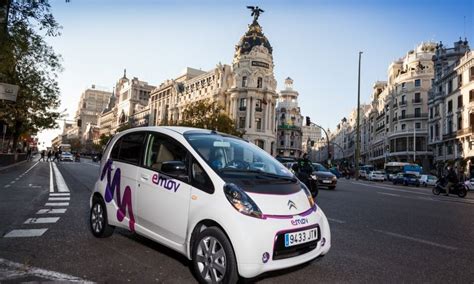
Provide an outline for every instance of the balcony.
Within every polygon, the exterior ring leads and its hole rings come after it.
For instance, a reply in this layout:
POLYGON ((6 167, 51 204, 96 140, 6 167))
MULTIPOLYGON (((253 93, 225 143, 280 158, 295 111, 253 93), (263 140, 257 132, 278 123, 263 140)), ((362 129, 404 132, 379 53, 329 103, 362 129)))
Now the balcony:
POLYGON ((461 136, 474 133, 474 126, 473 126, 466 128, 458 130, 457 130, 456 134, 458 135, 456 136, 461 136))
POLYGON ((385 127, 385 125, 382 125, 376 128, 376 132, 377 132, 384 129, 385 127))
POLYGON ((256 107, 255 110, 257 112, 262 112, 262 108, 260 107, 256 107))
POLYGON ((399 101, 399 106, 403 106, 406 105, 407 102, 405 101, 401 101, 400 103, 399 101))
POLYGON ((452 132, 447 134, 443 134, 443 140, 447 140, 451 139, 456 138, 457 132, 455 131, 452 132))
POLYGON ((246 111, 246 107, 244 106, 240 106, 239 109, 239 111, 246 111))
POLYGON ((398 119, 401 120, 409 119, 424 118, 428 118, 428 113, 421 113, 417 115, 415 114, 411 114, 403 116, 399 116, 398 119))

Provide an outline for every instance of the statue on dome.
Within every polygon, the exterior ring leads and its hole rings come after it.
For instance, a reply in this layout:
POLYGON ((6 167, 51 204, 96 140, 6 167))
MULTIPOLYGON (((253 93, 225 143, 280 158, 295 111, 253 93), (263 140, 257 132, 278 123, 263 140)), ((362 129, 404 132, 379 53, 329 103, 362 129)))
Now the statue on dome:
POLYGON ((251 16, 252 16, 254 17, 254 21, 258 21, 257 20, 260 15, 260 13, 262 13, 265 11, 261 9, 257 6, 248 6, 246 7, 252 11, 251 16))

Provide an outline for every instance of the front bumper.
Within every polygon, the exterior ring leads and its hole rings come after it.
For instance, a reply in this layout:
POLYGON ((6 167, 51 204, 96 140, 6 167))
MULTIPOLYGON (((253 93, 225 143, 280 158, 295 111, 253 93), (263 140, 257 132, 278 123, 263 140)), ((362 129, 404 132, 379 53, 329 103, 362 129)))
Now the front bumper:
POLYGON ((238 232, 232 232, 230 237, 234 248, 237 260, 239 273, 242 277, 250 278, 254 277, 265 272, 292 267, 312 260, 319 256, 326 254, 329 250, 331 246, 331 237, 329 225, 326 217, 319 207, 317 210, 306 216, 296 215, 291 218, 279 219, 281 218, 273 218, 249 220, 251 224, 247 223, 241 225, 247 230, 238 232), (316 227, 319 229, 318 239, 312 242, 287 248, 282 247, 281 240, 285 233, 289 232, 300 231, 316 227), (265 253, 269 254, 268 261, 265 263, 262 258, 265 253))

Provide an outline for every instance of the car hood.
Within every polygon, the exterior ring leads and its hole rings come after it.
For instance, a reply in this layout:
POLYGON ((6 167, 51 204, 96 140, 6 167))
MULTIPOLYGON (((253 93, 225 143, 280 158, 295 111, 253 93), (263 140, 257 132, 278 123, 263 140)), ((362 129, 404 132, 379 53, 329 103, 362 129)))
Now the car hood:
POLYGON ((309 214, 311 207, 308 198, 303 190, 299 190, 301 191, 291 194, 287 195, 276 195, 262 194, 252 193, 248 192, 248 194, 257 205, 265 216, 269 217, 278 218, 283 218, 285 217, 290 218, 294 215, 309 214))
POLYGON ((334 174, 330 172, 318 171, 314 171, 313 174, 314 174, 319 178, 332 178, 336 176, 334 174))

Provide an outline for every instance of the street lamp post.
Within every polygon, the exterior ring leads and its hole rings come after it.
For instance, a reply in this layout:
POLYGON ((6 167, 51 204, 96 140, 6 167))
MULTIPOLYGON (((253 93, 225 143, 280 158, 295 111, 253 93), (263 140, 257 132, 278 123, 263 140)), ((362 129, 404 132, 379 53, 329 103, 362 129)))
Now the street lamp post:
POLYGON ((360 80, 361 60, 361 56, 363 52, 359 50, 359 55, 358 76, 358 87, 357 108, 357 134, 355 159, 356 173, 356 179, 360 178, 359 177, 359 170, 360 150, 360 80))

